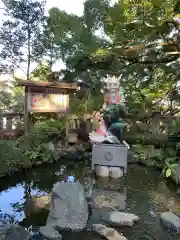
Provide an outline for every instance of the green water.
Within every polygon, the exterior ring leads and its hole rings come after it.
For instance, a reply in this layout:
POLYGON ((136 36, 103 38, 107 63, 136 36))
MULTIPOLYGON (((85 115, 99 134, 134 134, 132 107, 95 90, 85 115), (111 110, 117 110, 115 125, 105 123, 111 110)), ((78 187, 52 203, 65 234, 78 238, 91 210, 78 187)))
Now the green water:
MULTIPOLYGON (((140 217, 140 222, 136 224, 134 228, 118 228, 118 231, 122 232, 129 240, 147 239, 166 240, 174 240, 179 238, 168 233, 163 228, 160 223, 159 218, 160 213, 169 209, 180 213, 180 198, 175 187, 167 185, 160 176, 160 172, 149 170, 139 166, 131 165, 128 169, 128 173, 126 177, 122 179, 114 181, 101 180, 97 180, 94 189, 110 189, 126 195, 126 199, 123 207, 125 211, 136 214, 140 217)), ((76 181, 82 178, 83 164, 67 164, 57 163, 56 165, 39 168, 25 173, 1 180, 0 197, 0 223, 3 224, 6 222, 14 222, 18 221, 22 225, 27 227, 32 225, 35 229, 45 224, 48 212, 46 211, 25 218, 24 209, 24 204, 28 198, 34 195, 41 195, 50 193, 54 183, 67 180, 69 176, 74 176, 76 181)), ((102 239, 90 232, 84 232, 80 233, 71 233, 64 235, 64 240, 77 239, 96 240, 102 239)), ((88 224, 100 222, 99 216, 95 208, 88 224)))

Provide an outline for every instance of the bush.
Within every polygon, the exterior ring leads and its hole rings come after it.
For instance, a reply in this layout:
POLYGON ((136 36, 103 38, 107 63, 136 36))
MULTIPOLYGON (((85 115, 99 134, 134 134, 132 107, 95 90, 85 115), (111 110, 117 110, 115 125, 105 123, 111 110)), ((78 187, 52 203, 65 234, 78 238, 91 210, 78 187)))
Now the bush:
POLYGON ((28 135, 29 135, 29 137, 33 138, 35 142, 37 142, 39 144, 44 143, 48 143, 50 141, 56 140, 61 134, 61 130, 58 129, 58 128, 50 126, 45 122, 39 122, 41 123, 37 123, 33 126, 28 135))
POLYGON ((3 175, 8 173, 13 170, 18 169, 24 166, 26 166, 30 164, 30 161, 26 155, 24 155, 23 151, 19 148, 16 146, 16 142, 12 140, 0 140, 0 176, 4 176, 3 175))
POLYGON ((16 142, 18 148, 19 148, 23 151, 25 156, 29 158, 32 163, 35 163, 36 161, 41 162, 49 162, 51 163, 58 160, 58 155, 55 151, 51 151, 47 148, 46 144, 51 141, 55 141, 60 137, 62 137, 64 131, 62 122, 54 121, 46 120, 48 121, 40 122, 36 123, 31 129, 27 136, 22 136, 22 137, 18 139, 17 144, 16 142))
POLYGON ((132 149, 134 157, 138 161, 143 163, 147 165, 155 166, 164 168, 163 167, 168 164, 173 164, 176 160, 176 151, 173 150, 175 149, 169 148, 165 148, 167 149, 161 148, 156 148, 152 145, 149 145, 143 146, 139 144, 140 145, 136 144, 138 145, 133 145, 132 149))
POLYGON ((1 169, 0 173, 5 172, 9 169, 10 172, 14 168, 26 167, 32 164, 39 163, 52 163, 58 160, 59 156, 56 151, 52 151, 48 149, 46 144, 51 141, 57 140, 62 135, 64 130, 63 125, 64 123, 60 121, 53 121, 48 120, 46 121, 37 123, 33 126, 28 134, 23 136, 16 140, 0 140, 0 165, 1 169))
POLYGON ((44 163, 51 163, 56 162, 59 158, 59 156, 57 152, 55 151, 48 150, 45 146, 41 145, 37 146, 39 147, 28 149, 29 150, 24 150, 24 154, 29 160, 30 158, 30 160, 32 164, 36 164, 38 162, 39 164, 44 163))
POLYGON ((61 119, 57 120, 47 120, 44 122, 44 126, 45 125, 48 127, 55 128, 59 130, 61 134, 63 134, 65 130, 66 122, 66 120, 63 116, 61 119))
POLYGON ((28 134, 28 135, 20 137, 17 143, 20 148, 27 149, 33 147, 38 147, 39 145, 47 143, 51 141, 56 141, 60 138, 63 137, 64 133, 63 123, 62 122, 52 121, 45 121, 43 122, 38 122, 33 126, 28 134))

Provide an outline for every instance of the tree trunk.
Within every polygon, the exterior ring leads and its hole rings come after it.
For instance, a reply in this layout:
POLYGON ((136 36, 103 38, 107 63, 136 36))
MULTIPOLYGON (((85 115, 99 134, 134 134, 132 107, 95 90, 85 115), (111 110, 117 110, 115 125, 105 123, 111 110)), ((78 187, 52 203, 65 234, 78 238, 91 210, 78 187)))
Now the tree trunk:
POLYGON ((27 68, 27 80, 30 80, 30 71, 31 57, 31 42, 30 44, 31 36, 30 27, 28 23, 28 53, 27 68))

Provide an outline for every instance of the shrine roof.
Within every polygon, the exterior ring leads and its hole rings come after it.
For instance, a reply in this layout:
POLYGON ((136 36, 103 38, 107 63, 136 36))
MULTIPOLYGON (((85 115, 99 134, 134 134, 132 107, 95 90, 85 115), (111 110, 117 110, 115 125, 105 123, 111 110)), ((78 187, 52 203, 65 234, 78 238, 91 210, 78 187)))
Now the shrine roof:
POLYGON ((78 85, 76 83, 72 83, 56 82, 39 81, 22 80, 19 80, 17 84, 18 86, 33 87, 42 87, 46 88, 46 87, 50 88, 63 89, 74 91, 78 90, 78 85))

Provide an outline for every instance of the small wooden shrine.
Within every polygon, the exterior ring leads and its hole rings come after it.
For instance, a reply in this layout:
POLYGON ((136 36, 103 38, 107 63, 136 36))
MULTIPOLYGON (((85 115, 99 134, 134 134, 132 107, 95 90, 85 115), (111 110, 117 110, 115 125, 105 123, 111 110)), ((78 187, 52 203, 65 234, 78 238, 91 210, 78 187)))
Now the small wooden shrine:
MULTIPOLYGON (((78 89, 78 85, 74 83, 52 82, 36 81, 22 80, 18 82, 18 86, 22 86, 25 87, 25 99, 24 122, 25 132, 28 132, 29 128, 29 114, 30 112, 53 113, 53 112, 58 114, 61 113, 67 116, 67 120, 68 119, 68 115, 70 111, 69 106, 69 94, 72 93, 76 92, 78 89)), ((67 123, 66 132, 66 136, 67 138, 68 130, 68 125, 67 123)))

